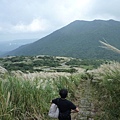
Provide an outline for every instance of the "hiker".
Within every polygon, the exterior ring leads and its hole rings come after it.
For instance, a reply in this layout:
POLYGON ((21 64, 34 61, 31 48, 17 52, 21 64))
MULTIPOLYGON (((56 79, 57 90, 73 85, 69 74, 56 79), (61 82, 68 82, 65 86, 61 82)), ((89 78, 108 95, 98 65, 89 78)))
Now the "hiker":
POLYGON ((68 93, 67 89, 61 89, 59 92, 59 94, 61 98, 57 98, 52 100, 52 103, 56 104, 58 106, 59 110, 59 115, 58 119, 61 120, 71 120, 71 115, 70 114, 72 113, 79 112, 78 106, 77 108, 71 101, 70 101, 66 99, 66 98, 68 94, 68 93))

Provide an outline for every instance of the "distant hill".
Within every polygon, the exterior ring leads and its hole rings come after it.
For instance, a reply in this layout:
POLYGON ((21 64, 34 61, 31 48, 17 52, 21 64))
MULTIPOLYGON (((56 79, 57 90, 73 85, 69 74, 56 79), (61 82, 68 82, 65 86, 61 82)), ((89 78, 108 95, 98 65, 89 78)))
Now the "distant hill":
POLYGON ((45 55, 64 56, 68 56, 77 58, 90 59, 113 59, 115 60, 120 59, 120 55, 111 51, 101 48, 101 42, 100 44, 99 40, 107 40, 108 43, 120 49, 120 22, 118 21, 110 20, 104 21, 104 20, 84 21, 77 20, 75 21, 60 29, 59 29, 52 33, 35 42, 30 44, 24 45, 12 51, 7 53, 6 55, 45 55))
POLYGON ((4 41, 0 41, 0 55, 7 52, 11 51, 23 45, 31 43, 37 40, 38 39, 20 39, 18 40, 14 40, 4 41))

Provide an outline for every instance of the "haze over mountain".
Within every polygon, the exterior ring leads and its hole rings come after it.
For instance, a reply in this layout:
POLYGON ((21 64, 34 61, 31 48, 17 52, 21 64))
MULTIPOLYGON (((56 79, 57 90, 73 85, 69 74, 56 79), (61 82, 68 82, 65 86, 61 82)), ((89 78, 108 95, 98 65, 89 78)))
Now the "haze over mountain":
POLYGON ((16 40, 4 41, 0 41, 0 54, 8 52, 13 50, 23 45, 31 43, 37 40, 38 39, 19 39, 21 40, 16 40))
POLYGON ((30 44, 24 45, 12 51, 7 53, 6 55, 44 55, 63 56, 68 56, 77 58, 96 59, 120 59, 120 55, 112 51, 107 50, 100 47, 101 45, 102 44, 98 41, 100 40, 104 41, 104 39, 110 44, 120 49, 120 22, 118 21, 110 20, 104 21, 104 20, 84 21, 77 20, 75 21, 60 29, 59 29, 43 38, 37 41, 30 44))

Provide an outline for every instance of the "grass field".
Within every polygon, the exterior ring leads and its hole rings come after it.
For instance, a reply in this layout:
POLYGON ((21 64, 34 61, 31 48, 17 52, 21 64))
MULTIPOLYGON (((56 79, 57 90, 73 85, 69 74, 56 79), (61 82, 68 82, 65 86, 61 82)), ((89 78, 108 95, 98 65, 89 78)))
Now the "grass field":
MULTIPOLYGON (((17 71, 14 70, 0 73, 0 119, 3 120, 52 120, 52 119, 48 117, 48 112, 50 105, 50 101, 54 98, 59 97, 58 93, 59 89, 63 88, 67 88, 69 92, 68 99, 73 101, 76 104, 78 104, 81 96, 81 91, 84 91, 82 87, 81 88, 79 87, 83 85, 83 81, 87 81, 88 79, 91 81, 90 84, 92 93, 91 95, 94 106, 94 109, 96 113, 94 117, 95 120, 119 120, 120 118, 120 101, 119 103, 120 95, 120 63, 116 62, 107 62, 109 63, 104 63, 99 66, 99 67, 86 70, 87 69, 81 68, 78 64, 77 68, 75 65, 75 69, 78 71, 73 73, 67 72, 59 72, 53 71, 55 72, 47 71, 34 72, 30 73, 30 72, 25 73, 21 71, 17 70, 17 71)), ((61 60, 64 61, 63 57, 61 60)), ((1 64, 2 66, 2 61, 1 64)))

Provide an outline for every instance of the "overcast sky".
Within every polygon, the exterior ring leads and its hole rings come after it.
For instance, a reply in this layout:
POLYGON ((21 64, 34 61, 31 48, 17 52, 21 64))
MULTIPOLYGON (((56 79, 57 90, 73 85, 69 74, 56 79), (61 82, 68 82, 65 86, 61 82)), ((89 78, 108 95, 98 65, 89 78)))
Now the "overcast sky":
POLYGON ((99 19, 106 20, 113 19, 119 21, 120 21, 120 0, 0 0, 0 41, 14 40, 19 39, 24 39, 41 38, 66 25, 76 20, 83 20, 90 21, 95 19, 99 19))

